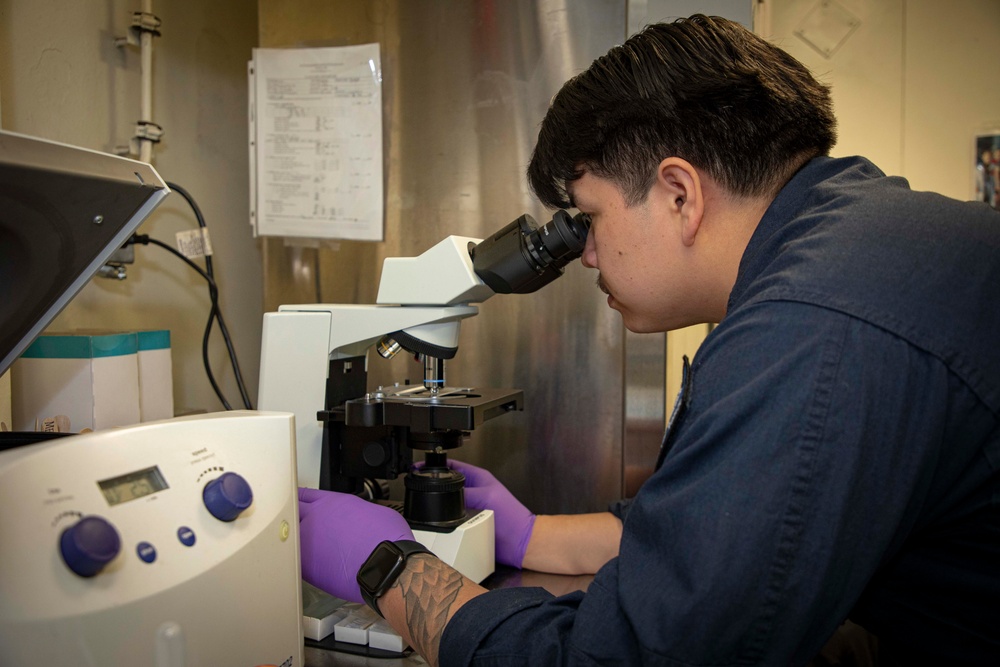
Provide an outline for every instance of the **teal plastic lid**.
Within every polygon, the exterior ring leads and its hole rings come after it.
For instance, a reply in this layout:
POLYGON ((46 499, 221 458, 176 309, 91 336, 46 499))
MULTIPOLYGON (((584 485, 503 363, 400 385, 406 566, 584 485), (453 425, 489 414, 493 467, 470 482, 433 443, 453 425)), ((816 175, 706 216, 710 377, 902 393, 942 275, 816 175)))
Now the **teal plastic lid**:
POLYGON ((71 334, 45 335, 39 336, 22 354, 23 358, 82 359, 121 356, 138 353, 138 337, 134 332, 96 335, 71 334))

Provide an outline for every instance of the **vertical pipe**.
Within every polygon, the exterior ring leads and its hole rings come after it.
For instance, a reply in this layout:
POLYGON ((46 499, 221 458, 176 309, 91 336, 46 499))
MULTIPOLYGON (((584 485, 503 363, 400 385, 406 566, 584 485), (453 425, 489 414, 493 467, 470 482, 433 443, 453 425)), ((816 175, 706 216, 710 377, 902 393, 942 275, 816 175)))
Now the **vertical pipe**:
MULTIPOLYGON (((147 30, 143 30, 140 34, 141 76, 141 91, 140 122, 152 122, 152 66, 153 34, 147 30)), ((139 138, 139 145, 140 150, 139 159, 144 162, 150 162, 152 155, 152 142, 146 139, 139 138)), ((142 11, 144 15, 152 15, 152 0, 142 0, 142 11)))

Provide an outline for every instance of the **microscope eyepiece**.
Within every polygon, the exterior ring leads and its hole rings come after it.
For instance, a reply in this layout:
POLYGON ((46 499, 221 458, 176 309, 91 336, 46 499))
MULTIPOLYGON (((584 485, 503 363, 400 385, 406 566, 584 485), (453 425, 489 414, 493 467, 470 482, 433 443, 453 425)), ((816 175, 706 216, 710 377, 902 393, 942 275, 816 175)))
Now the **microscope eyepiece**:
POLYGON ((559 277, 568 263, 582 255, 590 225, 590 217, 582 213, 572 216, 566 210, 558 210, 549 222, 540 228, 532 217, 527 214, 521 216, 490 237, 477 244, 470 244, 469 250, 476 274, 496 293, 531 293, 559 277))

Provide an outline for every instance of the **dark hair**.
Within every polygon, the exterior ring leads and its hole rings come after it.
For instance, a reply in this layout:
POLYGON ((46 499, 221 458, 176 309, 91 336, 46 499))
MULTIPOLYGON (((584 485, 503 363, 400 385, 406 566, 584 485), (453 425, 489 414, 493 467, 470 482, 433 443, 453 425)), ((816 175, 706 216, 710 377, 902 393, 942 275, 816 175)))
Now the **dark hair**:
POLYGON ((702 170, 732 194, 745 197, 776 193, 806 159, 827 154, 837 139, 829 87, 818 82, 798 60, 736 23, 722 18, 696 15, 673 22, 651 25, 607 53, 562 87, 544 118, 528 170, 529 184, 543 203, 556 208, 572 205, 565 186, 588 170, 619 185, 629 206, 644 201, 655 179, 657 166, 665 157, 678 156, 702 170))

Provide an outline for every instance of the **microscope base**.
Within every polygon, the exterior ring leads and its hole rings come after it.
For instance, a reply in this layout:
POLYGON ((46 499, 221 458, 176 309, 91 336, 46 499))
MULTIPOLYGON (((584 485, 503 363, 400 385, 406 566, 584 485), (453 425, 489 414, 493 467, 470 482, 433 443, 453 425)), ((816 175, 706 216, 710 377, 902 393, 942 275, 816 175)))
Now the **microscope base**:
POLYGON ((492 510, 483 510, 448 533, 416 529, 412 530, 416 540, 428 548, 432 553, 470 579, 475 582, 480 583, 493 573, 495 568, 495 546, 494 515, 492 510))

